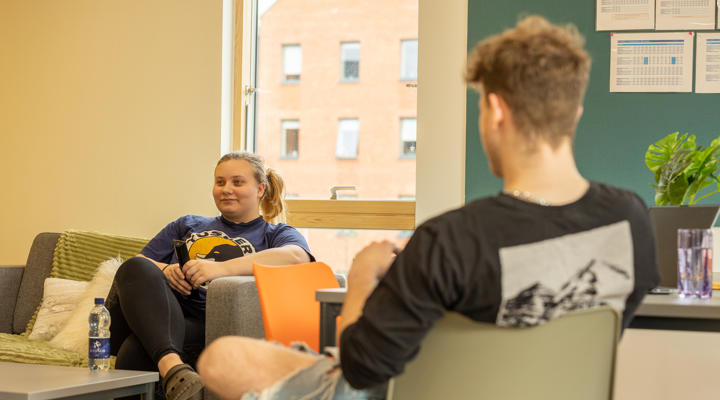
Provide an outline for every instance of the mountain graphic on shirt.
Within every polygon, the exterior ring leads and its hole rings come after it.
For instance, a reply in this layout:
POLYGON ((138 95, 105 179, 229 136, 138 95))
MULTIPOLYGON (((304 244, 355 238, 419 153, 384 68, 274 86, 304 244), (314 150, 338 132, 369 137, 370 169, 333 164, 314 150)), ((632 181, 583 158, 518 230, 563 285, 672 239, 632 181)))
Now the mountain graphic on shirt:
POLYGON ((537 282, 522 290, 514 297, 508 299, 501 308, 500 314, 497 319, 497 324, 504 326, 526 327, 539 325, 558 317, 572 310, 594 307, 606 304, 603 300, 598 298, 598 275, 605 275, 609 273, 623 280, 631 280, 631 276, 624 270, 607 262, 594 259, 576 273, 556 291, 546 286, 541 282, 537 282))

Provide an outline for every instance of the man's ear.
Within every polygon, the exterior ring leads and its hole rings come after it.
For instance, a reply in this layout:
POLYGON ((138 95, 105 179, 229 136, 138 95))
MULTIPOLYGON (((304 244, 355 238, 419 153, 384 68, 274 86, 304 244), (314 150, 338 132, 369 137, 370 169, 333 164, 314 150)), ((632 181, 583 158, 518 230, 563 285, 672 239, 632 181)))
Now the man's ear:
POLYGON ((580 120, 581 116, 582 116, 584 111, 584 108, 581 104, 578 108, 576 116, 576 122, 580 120))
POLYGON ((498 95, 494 93, 490 93, 487 95, 488 107, 489 111, 492 116, 492 127, 497 128, 501 126, 507 122, 508 114, 508 108, 506 102, 498 95))

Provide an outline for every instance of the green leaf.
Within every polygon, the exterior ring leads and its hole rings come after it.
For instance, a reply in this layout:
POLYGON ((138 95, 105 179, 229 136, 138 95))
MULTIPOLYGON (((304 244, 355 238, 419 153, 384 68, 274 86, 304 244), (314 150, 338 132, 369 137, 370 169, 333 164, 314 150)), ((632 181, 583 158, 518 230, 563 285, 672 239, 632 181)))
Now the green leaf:
MULTIPOLYGON (((645 161, 646 165, 651 171, 655 173, 666 163, 667 163, 674 154, 682 148, 690 149, 691 145, 694 150, 695 142, 695 138, 693 134, 689 139, 687 133, 679 137, 679 131, 666 136, 664 138, 649 146, 645 156, 645 161)), ((656 183, 658 180, 658 175, 656 174, 656 183)))
POLYGON ((660 166, 659 173, 659 177, 657 181, 657 185, 654 185, 656 192, 663 194, 662 200, 664 204, 677 205, 682 204, 685 199, 686 192, 690 184, 684 172, 692 162, 693 152, 687 149, 680 148, 670 156, 666 162, 660 166))
POLYGON ((706 149, 697 145, 695 135, 684 134, 680 136, 678 131, 665 137, 648 147, 645 158, 646 165, 653 174, 656 184, 652 185, 656 191, 655 202, 659 205, 669 205, 692 204, 720 191, 720 137, 714 139, 706 149), (713 183, 717 184, 717 189, 696 199, 699 193, 713 183))

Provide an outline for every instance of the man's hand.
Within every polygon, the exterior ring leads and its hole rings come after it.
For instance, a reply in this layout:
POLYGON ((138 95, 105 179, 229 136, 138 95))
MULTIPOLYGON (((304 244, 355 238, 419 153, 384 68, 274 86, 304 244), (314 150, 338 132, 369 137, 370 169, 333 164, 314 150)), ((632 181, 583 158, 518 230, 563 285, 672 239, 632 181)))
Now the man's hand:
POLYGON ((351 281, 355 278, 360 279, 364 279, 376 281, 383 277, 399 252, 399 248, 393 243, 387 240, 379 242, 373 242, 357 253, 353 260, 352 266, 348 275, 348 280, 351 281))
POLYGON ((191 284, 193 288, 197 288, 203 284, 221 276, 223 276, 221 267, 218 262, 207 260, 201 260, 195 259, 186 262, 182 269, 186 280, 191 284))
POLYGON ((392 242, 386 240, 379 242, 373 242, 357 253, 354 259, 350 270, 348 274, 348 286, 341 314, 341 318, 340 335, 350 325, 354 323, 360 316, 366 300, 377 284, 380 278, 385 275, 399 252, 399 248, 392 242))
POLYGON ((163 272, 166 277, 168 282, 172 289, 184 295, 190 295, 192 287, 185 279, 185 275, 177 263, 175 264, 171 264, 164 268, 163 272))

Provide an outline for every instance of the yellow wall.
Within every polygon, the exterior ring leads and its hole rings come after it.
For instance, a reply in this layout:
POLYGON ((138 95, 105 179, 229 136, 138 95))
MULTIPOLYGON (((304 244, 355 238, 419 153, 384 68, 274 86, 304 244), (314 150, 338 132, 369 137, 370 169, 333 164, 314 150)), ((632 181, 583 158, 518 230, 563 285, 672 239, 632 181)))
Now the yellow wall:
POLYGON ((119 234, 151 236, 173 219, 187 213, 214 215, 216 211, 211 198, 212 172, 220 151, 221 28, 222 0, 135 0, 115 1, 93 0, 3 0, 0 12, 0 167, 2 174, 0 192, 0 264, 24 264, 31 241, 38 232, 77 228, 119 234))

